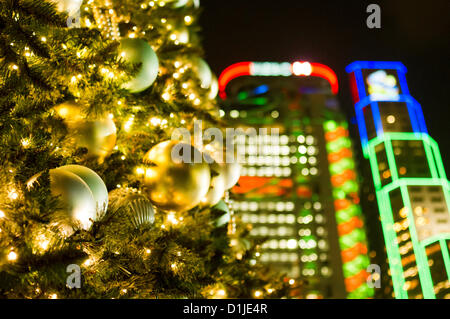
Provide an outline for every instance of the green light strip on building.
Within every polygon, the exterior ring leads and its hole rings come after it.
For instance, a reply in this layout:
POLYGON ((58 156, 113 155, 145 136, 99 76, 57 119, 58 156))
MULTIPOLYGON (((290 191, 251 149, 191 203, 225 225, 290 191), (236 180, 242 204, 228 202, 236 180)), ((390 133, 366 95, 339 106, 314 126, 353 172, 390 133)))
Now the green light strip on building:
POLYGON ((415 224, 415 220, 407 186, 441 186, 447 207, 449 207, 450 200, 449 195, 449 184, 446 178, 445 172, 437 143, 429 135, 420 133, 384 133, 382 137, 377 137, 369 141, 367 149, 376 190, 376 195, 381 215, 383 232, 386 240, 386 246, 396 297, 403 299, 408 298, 408 292, 404 289, 405 279, 401 262, 402 258, 398 246, 389 194, 393 190, 400 189, 404 206, 407 212, 407 218, 409 222, 410 234, 424 298, 435 299, 434 286, 425 249, 429 245, 438 241, 440 244, 446 271, 450 276, 450 259, 445 240, 450 239, 450 234, 441 234, 419 241, 415 224), (419 141, 423 142, 427 163, 430 170, 431 177, 423 178, 399 177, 392 142, 397 140, 410 141, 419 141), (392 181, 386 185, 382 185, 376 156, 375 147, 384 142, 389 168, 391 172, 392 181))

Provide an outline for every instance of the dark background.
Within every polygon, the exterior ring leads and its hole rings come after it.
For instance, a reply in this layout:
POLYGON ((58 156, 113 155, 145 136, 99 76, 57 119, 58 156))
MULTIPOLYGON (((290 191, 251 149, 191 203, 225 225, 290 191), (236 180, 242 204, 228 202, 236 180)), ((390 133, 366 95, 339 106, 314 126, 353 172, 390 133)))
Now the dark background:
POLYGON ((354 114, 345 67, 354 60, 402 61, 408 69, 407 80, 411 94, 422 106, 429 133, 439 144, 446 170, 450 173, 450 140, 448 115, 450 115, 450 82, 449 78, 450 62, 450 1, 446 0, 391 0, 387 1, 339 0, 271 0, 201 0, 203 11, 200 21, 204 46, 207 60, 215 74, 219 75, 223 69, 233 63, 243 61, 274 61, 278 62, 304 60, 326 64, 334 70, 339 80, 339 98, 342 107, 351 118, 354 114), (367 16, 366 8, 369 3, 379 4, 381 8, 381 29, 369 29, 366 25, 367 16))

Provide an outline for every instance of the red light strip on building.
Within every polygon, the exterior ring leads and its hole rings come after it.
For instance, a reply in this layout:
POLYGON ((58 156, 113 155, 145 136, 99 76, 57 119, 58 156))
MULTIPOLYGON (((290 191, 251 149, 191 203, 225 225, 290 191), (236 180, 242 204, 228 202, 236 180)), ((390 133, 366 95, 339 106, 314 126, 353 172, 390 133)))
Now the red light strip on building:
POLYGON ((285 76, 289 75, 298 76, 314 76, 322 78, 328 81, 331 87, 332 94, 337 94, 338 90, 338 82, 337 77, 333 70, 327 66, 319 63, 312 63, 304 61, 298 61, 291 64, 287 63, 261 62, 241 62, 233 64, 226 68, 221 74, 218 79, 219 87, 219 94, 222 99, 226 99, 226 94, 225 90, 228 83, 235 78, 242 76, 285 76), (260 69, 257 73, 255 70, 257 65, 260 65, 260 69), (287 65, 289 69, 285 69, 287 65))
POLYGON ((331 87, 333 94, 337 94, 338 92, 338 82, 337 77, 333 70, 327 66, 322 64, 316 63, 311 63, 312 69, 311 76, 321 77, 322 78, 328 81, 331 87))
POLYGON ((226 98, 225 88, 230 81, 238 77, 242 76, 251 75, 250 68, 251 62, 240 62, 231 65, 224 70, 219 77, 218 81, 219 85, 219 94, 222 99, 226 98))

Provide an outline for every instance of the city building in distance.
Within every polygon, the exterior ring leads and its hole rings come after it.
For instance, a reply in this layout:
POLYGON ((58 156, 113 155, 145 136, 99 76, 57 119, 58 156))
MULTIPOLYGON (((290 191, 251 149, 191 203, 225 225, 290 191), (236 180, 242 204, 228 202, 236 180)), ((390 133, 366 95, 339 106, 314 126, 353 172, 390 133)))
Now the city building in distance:
POLYGON ((420 105, 410 94, 406 81, 406 67, 400 62, 385 62, 355 61, 346 68, 350 78, 351 87, 363 152, 370 164, 384 238, 384 242, 389 262, 389 273, 392 279, 394 296, 401 299, 412 298, 450 298, 450 260, 449 256, 450 242, 449 185, 437 143, 428 134, 420 105))
POLYGON ((368 281, 367 269, 370 264, 364 222, 360 205, 358 179, 347 121, 340 109, 336 97, 338 85, 336 74, 327 66, 317 63, 298 61, 293 63, 257 62, 242 62, 234 64, 223 71, 219 78, 219 90, 222 101, 222 115, 233 128, 241 128, 244 132, 256 130, 256 135, 247 134, 239 135, 236 141, 237 152, 241 155, 243 166, 239 183, 232 189, 233 209, 242 221, 251 224, 251 235, 256 238, 268 238, 262 246, 258 262, 269 264, 290 278, 307 281, 305 288, 299 297, 312 298, 370 298, 374 296, 374 290, 368 281), (278 129, 278 135, 273 133, 273 129, 278 129))

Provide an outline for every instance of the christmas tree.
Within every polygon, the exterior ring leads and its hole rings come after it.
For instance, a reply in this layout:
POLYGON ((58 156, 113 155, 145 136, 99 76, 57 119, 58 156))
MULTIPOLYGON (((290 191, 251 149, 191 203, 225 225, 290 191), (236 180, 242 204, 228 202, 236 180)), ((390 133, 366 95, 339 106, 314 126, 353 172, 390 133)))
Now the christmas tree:
POLYGON ((249 230, 234 217, 228 198, 228 189, 235 184, 238 167, 219 161, 212 146, 189 146, 194 154, 211 155, 211 163, 175 163, 169 155, 172 146, 188 143, 170 140, 176 128, 185 128, 192 133, 195 121, 202 121, 203 129, 214 127, 224 128, 216 101, 217 81, 204 60, 200 41, 198 19, 201 10, 197 0, 136 1, 130 0, 2 0, 0 10, 0 193, 0 295, 6 298, 277 298, 289 295, 292 285, 257 262, 259 243, 246 238, 249 230))

